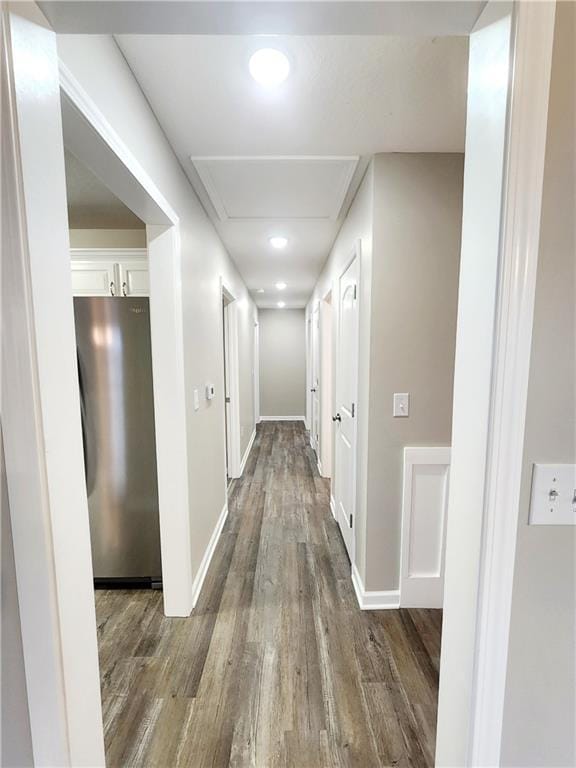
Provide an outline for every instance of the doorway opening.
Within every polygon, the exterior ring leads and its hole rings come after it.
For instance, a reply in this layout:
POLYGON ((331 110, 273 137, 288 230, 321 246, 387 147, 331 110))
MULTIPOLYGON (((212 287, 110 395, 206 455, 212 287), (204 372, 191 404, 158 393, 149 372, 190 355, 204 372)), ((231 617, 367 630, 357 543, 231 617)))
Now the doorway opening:
POLYGON ((161 587, 162 577, 150 330, 149 275, 145 224, 134 214, 65 147, 66 184, 71 250, 71 267, 84 463, 88 503, 94 584, 97 589, 161 587))
POLYGON ((222 283, 221 291, 222 303, 222 377, 224 420, 225 466, 225 481, 228 490, 231 481, 241 476, 240 416, 239 409, 239 365, 237 300, 231 290, 222 283))

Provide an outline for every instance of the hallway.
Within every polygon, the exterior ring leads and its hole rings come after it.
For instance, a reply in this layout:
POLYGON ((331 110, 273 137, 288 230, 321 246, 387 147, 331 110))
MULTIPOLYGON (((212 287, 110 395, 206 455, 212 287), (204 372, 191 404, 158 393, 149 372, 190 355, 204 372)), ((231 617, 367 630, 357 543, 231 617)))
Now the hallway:
POLYGON ((195 611, 188 620, 163 617, 161 593, 153 591, 99 591, 96 598, 107 766, 286 766, 301 768, 344 766, 424 766, 433 764, 441 625, 441 611, 410 610, 363 612, 358 608, 350 577, 350 567, 338 529, 329 511, 329 482, 319 477, 303 424, 296 422, 262 422, 244 474, 231 488, 228 517, 195 611))

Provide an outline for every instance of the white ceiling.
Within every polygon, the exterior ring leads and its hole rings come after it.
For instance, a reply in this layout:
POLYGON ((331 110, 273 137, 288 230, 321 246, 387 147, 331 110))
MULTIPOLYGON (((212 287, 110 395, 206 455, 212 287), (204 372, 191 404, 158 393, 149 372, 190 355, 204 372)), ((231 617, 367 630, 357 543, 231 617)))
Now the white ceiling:
POLYGON ((68 212, 69 225, 71 229, 139 229, 144 228, 143 222, 128 208, 90 171, 69 151, 65 149, 65 166, 68 212))
POLYGON ((123 35, 116 38, 175 151, 231 255, 251 290, 265 288, 265 294, 254 294, 259 306, 272 306, 280 297, 273 286, 279 279, 289 283, 281 298, 290 306, 305 305, 372 154, 379 152, 462 152, 464 148, 466 80, 468 39, 464 37, 425 38, 380 36, 259 36, 123 35), (249 56, 260 47, 274 47, 284 51, 291 61, 291 76, 277 90, 265 91, 252 80, 248 72, 249 56), (345 177, 345 161, 359 157, 340 212, 334 216, 338 201, 333 173, 339 171, 318 158, 341 158, 340 181, 345 177), (286 235, 290 242, 283 252, 272 251, 267 239, 274 234, 286 235))

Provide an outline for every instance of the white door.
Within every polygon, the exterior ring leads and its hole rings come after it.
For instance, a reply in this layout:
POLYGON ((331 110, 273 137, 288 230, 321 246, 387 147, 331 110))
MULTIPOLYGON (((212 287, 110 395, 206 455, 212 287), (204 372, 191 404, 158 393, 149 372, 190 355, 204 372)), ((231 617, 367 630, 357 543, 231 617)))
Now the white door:
POLYGON ((358 292, 359 260, 358 253, 339 279, 339 309, 338 318, 336 402, 335 425, 335 492, 336 516, 350 558, 353 562, 354 519, 356 490, 356 454, 357 432, 356 426, 357 406, 358 329, 358 292))
POLYGON ((312 314, 311 333, 311 425, 310 441, 313 448, 319 455, 320 408, 320 391, 319 368, 319 306, 317 305, 312 314))

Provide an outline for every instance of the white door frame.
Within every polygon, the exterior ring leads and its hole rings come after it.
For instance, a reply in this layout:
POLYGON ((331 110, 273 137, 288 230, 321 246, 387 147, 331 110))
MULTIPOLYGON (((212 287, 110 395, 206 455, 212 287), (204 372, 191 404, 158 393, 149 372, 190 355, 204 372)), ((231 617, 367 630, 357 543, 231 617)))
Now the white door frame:
POLYGON ((500 264, 486 476, 482 555, 479 583, 478 623, 473 688, 471 741, 469 751, 469 765, 491 765, 500 761, 514 569, 520 499, 521 481, 540 232, 540 225, 555 14, 555 3, 520 3, 515 5, 515 16, 513 89, 507 131, 506 169, 501 227, 500 264))
POLYGON ((67 146, 87 167, 93 169, 108 188, 147 224, 147 245, 150 292, 150 317, 161 547, 164 609, 167 616, 188 616, 193 608, 188 484, 186 417, 186 401, 184 385, 184 353, 181 287, 181 249, 178 216, 87 94, 66 67, 61 62, 59 68, 63 110, 67 127, 67 146))
POLYGON ((59 66, 55 37, 33 5, 15 4, 2 10, 6 64, 12 85, 9 100, 3 100, 2 124, 13 126, 12 150, 17 160, 12 181, 21 192, 14 195, 20 229, 14 232, 10 250, 13 269, 9 274, 11 299, 21 298, 16 311, 9 316, 10 336, 20 339, 21 346, 3 344, 2 416, 17 583, 34 760, 39 765, 103 766, 104 755, 88 511, 83 464, 67 220, 61 106, 71 116, 74 151, 91 168, 97 167, 104 182, 147 223, 150 280, 151 328, 161 539, 165 613, 185 617, 192 609, 186 436, 178 218, 141 167, 70 73, 59 66))
POLYGON ((314 302, 310 318, 310 380, 309 384, 310 404, 310 422, 309 426, 310 434, 310 444, 312 448, 316 453, 318 467, 321 475, 321 467, 319 447, 320 447, 320 384, 320 338, 319 334, 320 312, 320 306, 319 302, 314 302), (317 440, 314 434, 314 424, 316 419, 318 426, 317 440))
POLYGON ((260 421, 260 372, 259 349, 259 323, 256 315, 254 322, 254 338, 253 361, 253 376, 254 398, 254 425, 258 424, 260 421))
POLYGON ((334 381, 333 371, 334 349, 333 313, 332 298, 332 285, 325 292, 320 301, 320 443, 318 456, 320 473, 323 477, 331 478, 333 470, 333 440, 334 432, 332 418, 332 408, 334 401, 333 385, 334 381), (329 336, 329 350, 326 349, 325 341, 326 331, 326 318, 328 310, 330 319, 329 336), (324 374, 329 369, 325 364, 327 354, 330 363, 329 367, 330 373, 328 382, 324 374), (330 436, 329 445, 325 444, 325 436, 328 432, 330 436))
MULTIPOLYGON (((555 8, 554 2, 539 3, 519 2, 514 5, 512 23, 513 56, 508 98, 497 268, 494 278, 496 295, 491 352, 491 372, 482 388, 489 404, 481 424, 486 436, 472 452, 453 440, 448 527, 444 613, 436 759, 436 765, 496 766, 500 764, 515 552, 516 543, 538 250, 555 8), (470 490, 478 485, 482 496, 479 517, 480 543, 474 531, 463 532, 455 543, 458 553, 451 546, 451 526, 458 525, 459 509, 470 500, 470 490), (457 604, 463 599, 471 602, 473 626, 465 625, 457 604), (473 574, 467 574, 468 585, 464 587, 457 563, 463 558, 472 563, 473 574), (455 724, 455 712, 463 722, 455 724), (475 453, 479 461, 468 460, 475 453), (455 729, 459 732, 455 748, 455 729), (451 557, 456 567, 451 572, 451 557)), ((467 383, 455 376, 454 434, 458 420, 475 405, 467 396, 467 383)), ((489 61, 485 72, 494 88, 503 87, 489 61)), ((472 211, 466 209, 466 185, 465 181, 464 228, 472 211)), ((469 183, 478 185, 476 176, 469 183)))
POLYGON ((238 304, 234 294, 221 277, 221 296, 225 306, 222 316, 223 362, 223 381, 227 386, 227 393, 225 386, 223 395, 225 414, 225 439, 227 447, 227 470, 229 478, 239 478, 241 474, 241 452, 239 398, 239 360, 238 319, 238 304), (226 403, 226 395, 230 396, 230 403, 226 403))

